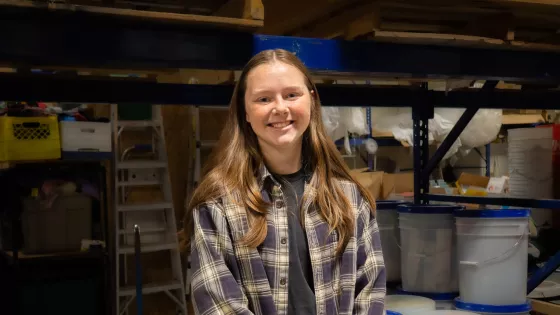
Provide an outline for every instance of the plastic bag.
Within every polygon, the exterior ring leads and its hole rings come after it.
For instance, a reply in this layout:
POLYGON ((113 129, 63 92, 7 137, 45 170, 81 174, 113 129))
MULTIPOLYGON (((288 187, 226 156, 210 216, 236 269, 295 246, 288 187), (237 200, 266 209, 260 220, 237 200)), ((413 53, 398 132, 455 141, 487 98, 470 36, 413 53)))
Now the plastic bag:
POLYGON ((333 136, 335 131, 339 126, 340 115, 338 107, 322 107, 321 110, 322 114, 322 118, 325 129, 328 135, 335 139, 333 136))
POLYGON ((344 108, 339 108, 341 119, 347 130, 348 131, 360 135, 364 135, 369 134, 369 130, 366 119, 365 109, 360 107, 342 107, 344 108))
MULTIPOLYGON (((485 145, 493 141, 497 137, 502 125, 502 109, 479 109, 459 137, 459 138, 464 149, 471 149, 485 145)), ((456 123, 463 113, 465 109, 445 108, 437 108, 435 112, 445 118, 453 122, 453 126, 456 123)))

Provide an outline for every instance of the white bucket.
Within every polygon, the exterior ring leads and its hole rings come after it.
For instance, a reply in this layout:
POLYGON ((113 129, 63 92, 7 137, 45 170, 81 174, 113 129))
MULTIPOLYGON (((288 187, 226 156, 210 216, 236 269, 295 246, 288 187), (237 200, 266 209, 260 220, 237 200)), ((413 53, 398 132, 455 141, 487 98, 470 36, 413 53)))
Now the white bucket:
POLYGON ((431 311, 423 311, 415 313, 413 314, 416 315, 482 315, 479 313, 475 313, 466 311, 456 310, 435 310, 431 311))
POLYGON ((518 305, 526 302, 528 258, 528 218, 531 212, 526 209, 503 209, 501 210, 467 210, 456 212, 457 242, 457 252, 459 264, 459 279, 461 300, 466 303, 472 303, 484 305, 518 305))
POLYGON ((391 311, 400 313, 403 315, 417 314, 422 311, 427 311, 436 310, 436 304, 433 300, 426 298, 417 296, 407 295, 387 295, 385 298, 385 308, 391 311))
POLYGON ((459 292, 449 293, 424 293, 410 292, 399 290, 399 294, 419 296, 423 297, 428 298, 436 302, 436 310, 454 310, 454 300, 459 296, 459 292))
POLYGON ((401 280, 401 264, 399 243, 400 239, 398 228, 398 219, 397 206, 406 203, 403 201, 376 201, 376 218, 379 229, 383 255, 386 271, 386 281, 391 282, 397 282, 401 280))
POLYGON ((430 293, 458 292, 457 269, 455 246, 456 239, 454 225, 453 212, 464 208, 456 206, 428 205, 417 206, 399 206, 399 226, 401 241, 401 267, 402 289, 409 292, 430 293))
POLYGON ((513 305, 486 305, 467 303, 463 302, 461 297, 455 300, 455 308, 458 310, 473 312, 482 315, 529 315, 531 310, 531 303, 527 301, 521 304, 513 305))
POLYGON ((553 198, 552 163, 552 149, 553 143, 552 128, 520 128, 508 130, 508 159, 509 181, 509 192, 512 197, 529 198, 538 198, 549 199, 553 198))

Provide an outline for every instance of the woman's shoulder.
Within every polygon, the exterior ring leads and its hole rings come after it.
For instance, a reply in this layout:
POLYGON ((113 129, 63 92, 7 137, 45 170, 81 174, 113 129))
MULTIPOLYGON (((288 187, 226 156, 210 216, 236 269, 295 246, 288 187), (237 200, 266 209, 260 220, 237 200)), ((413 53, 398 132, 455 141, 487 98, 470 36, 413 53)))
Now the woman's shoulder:
POLYGON ((221 215, 225 216, 229 212, 234 208, 238 207, 238 202, 236 202, 237 198, 235 194, 231 193, 222 193, 217 196, 213 198, 203 201, 199 205, 195 207, 195 210, 200 211, 207 211, 221 215))

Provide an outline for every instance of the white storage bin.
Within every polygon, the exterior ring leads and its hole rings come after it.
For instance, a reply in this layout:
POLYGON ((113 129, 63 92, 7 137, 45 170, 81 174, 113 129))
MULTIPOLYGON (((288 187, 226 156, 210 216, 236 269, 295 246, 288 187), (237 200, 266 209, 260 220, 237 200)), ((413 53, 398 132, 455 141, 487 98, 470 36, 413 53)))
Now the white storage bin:
POLYGON ((399 217, 399 225, 401 244, 401 261, 402 289, 409 292, 430 293, 437 293, 458 292, 457 264, 455 247, 456 239, 453 212, 465 208, 457 206, 423 205, 402 205, 398 207, 399 217))
POLYGON ((111 144, 111 123, 97 122, 71 121, 62 121, 59 123, 61 132, 61 147, 63 152, 92 152, 109 153, 112 151, 111 144))
POLYGON ((403 201, 393 201, 388 200, 384 201, 376 201, 376 219, 379 227, 382 249, 386 271, 386 282, 399 282, 401 279, 401 264, 399 242, 400 244, 400 239, 398 227, 398 219, 397 206, 404 204, 406 203, 403 201))
POLYGON ((455 301, 455 307, 457 310, 473 312, 482 315, 529 315, 531 310, 531 303, 527 301, 523 304, 511 305, 487 305, 467 303, 463 302, 461 298, 457 298, 455 301))
POLYGON ((474 303, 484 305, 518 305, 525 302, 527 286, 529 217, 530 211, 526 209, 504 209, 502 210, 467 210, 456 212, 457 240, 457 247, 459 266, 459 279, 461 300, 466 303, 474 303))

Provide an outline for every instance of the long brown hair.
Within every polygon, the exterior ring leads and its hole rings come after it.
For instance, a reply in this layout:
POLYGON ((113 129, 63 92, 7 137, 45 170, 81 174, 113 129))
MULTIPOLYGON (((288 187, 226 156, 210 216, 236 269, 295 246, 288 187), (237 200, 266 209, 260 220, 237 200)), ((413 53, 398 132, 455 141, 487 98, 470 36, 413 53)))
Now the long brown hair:
POLYGON ((246 120, 245 99, 247 76, 250 71, 260 65, 277 61, 294 66, 300 70, 305 77, 307 87, 312 93, 310 124, 304 135, 303 146, 303 154, 311 173, 310 185, 316 190, 315 198, 312 202, 332 230, 337 230, 340 238, 336 253, 342 253, 353 233, 355 224, 355 214, 339 183, 341 179, 356 182, 358 189, 374 210, 375 204, 373 199, 365 188, 354 180, 332 140, 326 134, 322 119, 320 102, 318 92, 307 69, 295 55, 285 50, 278 49, 263 51, 257 54, 247 63, 235 87, 229 108, 229 115, 216 148, 205 168, 206 174, 195 191, 185 213, 182 246, 184 250, 190 250, 190 238, 193 226, 192 217, 193 209, 209 201, 223 197, 230 192, 235 192, 236 198, 245 207, 250 224, 249 232, 244 236, 245 245, 256 247, 263 242, 267 234, 267 225, 266 216, 269 205, 262 198, 256 175, 264 161, 259 148, 256 135, 246 120))

